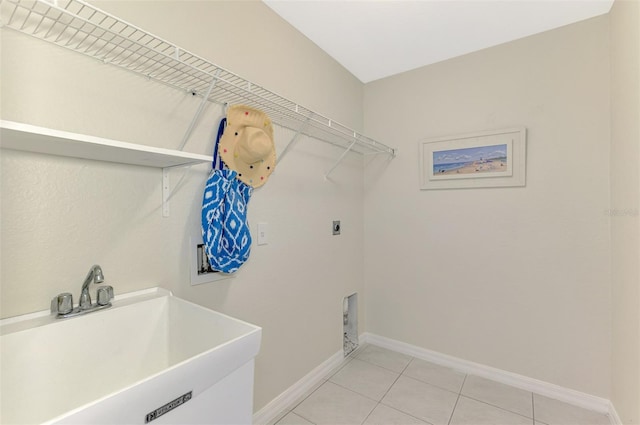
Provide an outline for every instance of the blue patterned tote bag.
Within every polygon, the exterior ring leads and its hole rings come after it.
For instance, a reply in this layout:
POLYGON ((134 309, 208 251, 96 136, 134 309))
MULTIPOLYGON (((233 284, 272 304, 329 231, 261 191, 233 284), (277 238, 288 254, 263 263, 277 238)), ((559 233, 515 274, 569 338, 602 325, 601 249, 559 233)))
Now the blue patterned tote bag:
POLYGON ((225 169, 218 155, 218 145, 226 125, 226 119, 222 119, 219 128, 214 150, 212 170, 207 180, 204 192, 201 220, 202 224, 202 235, 205 246, 206 255, 212 268, 225 273, 232 273, 238 270, 246 261, 249 257, 252 240, 247 220, 247 207, 253 188, 237 179, 237 171, 225 169))

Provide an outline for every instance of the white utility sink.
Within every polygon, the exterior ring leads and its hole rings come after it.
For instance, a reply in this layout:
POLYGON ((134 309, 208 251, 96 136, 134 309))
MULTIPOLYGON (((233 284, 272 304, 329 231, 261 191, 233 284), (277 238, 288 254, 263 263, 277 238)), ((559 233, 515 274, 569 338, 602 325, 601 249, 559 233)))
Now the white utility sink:
POLYGON ((111 308, 68 319, 56 319, 50 315, 36 314, 3 320, 0 324, 0 395, 1 401, 0 424, 64 423, 87 424, 143 424, 151 420, 153 424, 168 423, 181 424, 202 423, 251 424, 254 357, 258 354, 261 337, 261 328, 202 307, 173 296, 170 292, 156 288, 116 297, 111 308))

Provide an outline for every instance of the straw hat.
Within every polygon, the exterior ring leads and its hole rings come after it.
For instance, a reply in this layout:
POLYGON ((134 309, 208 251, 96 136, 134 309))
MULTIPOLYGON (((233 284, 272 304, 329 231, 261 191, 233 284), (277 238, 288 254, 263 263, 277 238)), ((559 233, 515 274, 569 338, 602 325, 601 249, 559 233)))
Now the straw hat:
POLYGON ((237 172, 237 178, 248 185, 256 188, 263 185, 275 168, 276 162, 276 155, 273 137, 273 127, 270 119, 264 112, 248 106, 240 105, 232 105, 227 112, 227 125, 223 135, 219 142, 218 153, 228 168, 237 172))

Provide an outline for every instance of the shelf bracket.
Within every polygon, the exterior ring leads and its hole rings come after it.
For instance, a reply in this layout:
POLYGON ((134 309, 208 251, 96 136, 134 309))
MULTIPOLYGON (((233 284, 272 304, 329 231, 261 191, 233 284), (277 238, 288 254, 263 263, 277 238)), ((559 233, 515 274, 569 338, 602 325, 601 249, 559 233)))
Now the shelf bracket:
POLYGON ((162 217, 169 217, 170 213, 169 198, 171 193, 170 186, 170 181, 169 172, 171 168, 167 167, 162 169, 162 217))
POLYGON ((299 128, 296 133, 293 137, 289 142, 277 159, 276 164, 276 165, 279 164, 283 157, 287 154, 289 150, 294 144, 297 140, 297 139, 301 134, 303 130, 304 130, 311 118, 310 115, 305 121, 299 128))
POLYGON ((334 164, 325 174, 325 180, 328 180, 328 178, 331 173, 342 161, 347 154, 352 148, 355 144, 357 140, 355 137, 355 133, 354 135, 354 139, 353 141, 349 146, 342 154, 334 164))
POLYGON ((218 68, 215 73, 209 86, 207 91, 202 100, 184 136, 178 150, 182 151, 184 148, 192 133, 195 126, 201 115, 205 105, 206 104, 217 81, 221 70, 218 68))
POLYGON ((177 168, 180 166, 166 167, 162 169, 162 195, 163 201, 162 203, 163 217, 170 217, 170 206, 169 202, 170 200, 181 186, 192 169, 192 165, 188 165, 186 170, 171 190, 170 177, 170 170, 177 168))

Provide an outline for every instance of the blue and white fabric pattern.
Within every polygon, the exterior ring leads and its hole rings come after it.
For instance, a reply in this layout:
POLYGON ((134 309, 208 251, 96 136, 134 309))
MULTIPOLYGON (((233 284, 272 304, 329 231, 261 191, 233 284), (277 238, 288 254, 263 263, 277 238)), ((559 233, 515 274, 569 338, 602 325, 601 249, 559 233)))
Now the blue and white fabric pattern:
POLYGON ((204 192, 201 220, 203 241, 205 245, 205 250, 211 267, 215 270, 227 273, 232 273, 238 270, 249 257, 252 240, 247 220, 247 207, 253 188, 244 183, 236 178, 238 172, 227 169, 216 169, 217 153, 217 144, 225 124, 223 120, 220 125, 220 129, 214 152, 214 167, 207 180, 204 192))

